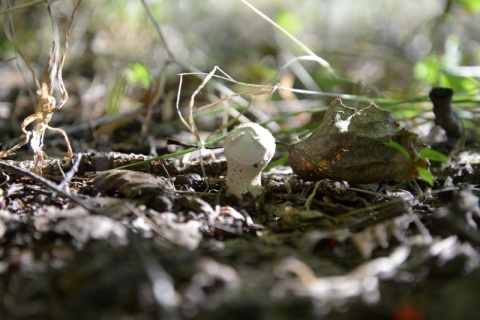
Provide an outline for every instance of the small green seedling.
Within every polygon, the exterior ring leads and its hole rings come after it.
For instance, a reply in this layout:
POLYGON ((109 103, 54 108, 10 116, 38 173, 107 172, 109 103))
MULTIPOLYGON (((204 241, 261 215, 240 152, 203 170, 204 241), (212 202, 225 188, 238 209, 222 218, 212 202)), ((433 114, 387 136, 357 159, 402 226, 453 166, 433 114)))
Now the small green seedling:
MULTIPOLYGON (((449 158, 442 153, 432 149, 424 149, 419 152, 421 158, 430 160, 431 161, 443 163, 448 162, 449 158)), ((416 170, 420 177, 431 186, 433 186, 435 178, 434 177, 430 170, 425 168, 417 167, 416 170)), ((395 149, 406 157, 406 159, 410 160, 411 156, 404 147, 397 143, 393 141, 384 142, 386 146, 387 146, 395 149)))

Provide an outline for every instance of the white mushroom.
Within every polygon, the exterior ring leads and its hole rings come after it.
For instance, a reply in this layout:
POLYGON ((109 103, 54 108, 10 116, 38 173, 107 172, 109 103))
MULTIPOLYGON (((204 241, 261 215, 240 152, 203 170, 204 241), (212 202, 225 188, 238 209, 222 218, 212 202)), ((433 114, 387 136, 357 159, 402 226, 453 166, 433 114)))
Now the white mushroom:
POLYGON ((246 123, 238 126, 228 133, 225 143, 225 154, 228 166, 228 170, 226 179, 227 191, 227 195, 233 195, 241 199, 244 193, 249 192, 255 197, 260 195, 262 190, 261 183, 261 175, 262 171, 271 160, 275 152, 275 140, 270 132, 258 124, 254 123, 246 123))

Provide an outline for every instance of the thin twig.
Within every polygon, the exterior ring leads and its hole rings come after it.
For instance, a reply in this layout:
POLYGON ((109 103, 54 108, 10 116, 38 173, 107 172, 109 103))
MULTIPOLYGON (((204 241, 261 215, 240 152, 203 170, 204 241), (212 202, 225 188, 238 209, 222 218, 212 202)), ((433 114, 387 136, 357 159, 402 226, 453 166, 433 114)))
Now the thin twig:
POLYGON ((47 0, 36 0, 31 2, 30 2, 12 7, 10 7, 7 9, 0 10, 0 14, 9 13, 16 10, 25 9, 40 3, 47 2, 47 0))
POLYGON ((4 168, 5 170, 9 171, 25 176, 27 176, 39 183, 43 184, 43 185, 57 193, 67 198, 88 210, 89 211, 96 214, 100 214, 100 210, 89 203, 83 200, 79 197, 72 195, 68 193, 64 190, 54 183, 26 169, 13 165, 4 162, 0 160, 0 167, 4 168))
POLYGON ((305 203, 305 207, 307 211, 310 211, 311 205, 311 204, 322 181, 320 180, 321 181, 317 181, 312 192, 311 193, 308 197, 305 203))
MULTIPOLYGON (((76 173, 81 162, 82 157, 82 153, 78 153, 77 156, 77 158, 75 162, 70 170, 65 176, 61 183, 58 186, 59 188, 64 189, 72 179, 75 174, 76 173)), ((52 196, 54 197, 56 196, 56 192, 54 192, 52 196)))
POLYGON ((145 1, 146 0, 141 0, 142 3, 149 18, 162 41, 164 46, 165 51, 166 51, 169 58, 173 61, 175 61, 175 57, 170 49, 165 37, 158 22, 152 14, 150 8, 145 1))
MULTIPOLYGON (((5 35, 12 45, 15 50, 14 51, 17 68, 21 71, 22 78, 23 78, 25 83, 28 83, 27 78, 20 65, 18 57, 20 57, 29 71, 34 83, 35 83, 37 90, 41 87, 36 77, 33 68, 27 59, 18 45, 16 40, 14 27, 13 20, 11 13, 11 6, 10 1, 5 1, 4 4, 7 8, 1 12, 4 14, 3 20, 4 26, 4 31, 5 35)), ((28 86, 29 95, 34 102, 35 96, 34 92, 30 86, 28 86)))

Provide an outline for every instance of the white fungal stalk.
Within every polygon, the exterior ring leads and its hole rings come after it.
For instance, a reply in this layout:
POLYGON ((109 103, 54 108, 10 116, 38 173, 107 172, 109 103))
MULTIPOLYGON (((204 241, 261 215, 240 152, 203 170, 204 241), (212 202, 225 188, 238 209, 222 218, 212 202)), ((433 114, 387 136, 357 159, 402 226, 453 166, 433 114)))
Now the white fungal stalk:
POLYGON ((261 126, 255 123, 250 123, 237 126, 228 133, 225 143, 225 154, 228 166, 228 170, 226 179, 227 191, 227 195, 233 195, 241 199, 244 193, 249 192, 255 197, 260 195, 262 190, 261 183, 261 175, 262 171, 271 160, 275 152, 275 140, 271 133, 261 126))

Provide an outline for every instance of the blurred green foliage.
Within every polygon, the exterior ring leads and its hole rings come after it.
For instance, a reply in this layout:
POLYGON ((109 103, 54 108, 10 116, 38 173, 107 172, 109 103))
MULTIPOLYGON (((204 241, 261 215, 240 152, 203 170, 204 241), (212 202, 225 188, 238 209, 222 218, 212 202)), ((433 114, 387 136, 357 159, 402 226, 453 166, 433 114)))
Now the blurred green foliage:
MULTIPOLYGON (((456 91, 456 100, 462 100, 464 104, 475 105, 479 86, 478 77, 462 75, 459 68, 480 65, 480 8, 479 0, 439 1, 435 0, 383 1, 366 0, 322 1, 309 0, 259 1, 252 4, 296 37, 319 56, 328 61, 336 71, 337 76, 333 77, 313 61, 293 60, 304 52, 239 1, 145 1, 147 8, 142 5, 142 1, 108 0, 102 2, 83 0, 75 24, 66 63, 66 81, 96 84, 106 87, 107 99, 96 107, 104 106, 104 110, 97 114, 120 112, 122 99, 129 99, 126 86, 148 89, 162 71, 167 77, 165 92, 171 97, 175 96, 180 72, 189 72, 185 66, 207 73, 218 65, 236 80, 247 83, 274 85, 289 77, 293 78, 292 87, 319 93, 315 94, 297 93, 288 100, 277 92, 269 98, 273 103, 266 112, 270 120, 284 113, 298 118, 298 112, 308 112, 328 104, 336 96, 341 96, 353 107, 364 107, 371 101, 391 110, 402 120, 418 118, 425 113, 426 95, 433 85, 450 87, 456 91), (296 108, 280 108, 275 104, 283 101, 287 104, 297 103, 296 108), (153 16, 160 27, 162 36, 149 19, 147 11, 153 16), (166 47, 172 52, 173 57, 167 56, 166 47)), ((35 5, 30 8, 13 12, 12 19, 19 47, 25 52, 28 60, 41 71, 46 62, 51 41, 51 25, 44 5, 35 5)), ((62 34, 72 4, 67 2, 54 2, 56 17, 62 34)), ((301 131, 308 124, 281 118, 282 130, 301 131)), ((0 47, 4 60, 14 57, 12 46, 4 37, 0 37, 0 47)), ((210 102, 222 96, 208 86, 202 92, 210 102)), ((194 80, 191 85, 185 87, 181 97, 187 99, 195 89, 194 80)), ((311 121, 319 121, 322 115, 312 113, 311 121)), ((224 84, 236 91, 236 85, 224 84)), ((247 114, 254 122, 258 119, 247 114)), ((83 111, 82 116, 91 114, 83 111)))
POLYGON ((476 0, 458 0, 459 4, 461 4, 468 12, 472 13, 476 13, 480 12, 480 1, 476 0))
POLYGON ((145 64, 138 62, 127 67, 124 72, 126 80, 130 85, 135 86, 139 86, 145 89, 147 89, 150 87, 152 79, 150 72, 145 64))
POLYGON ((455 67, 460 67, 463 59, 462 51, 458 37, 454 35, 450 35, 447 39, 445 45, 445 52, 443 55, 429 54, 417 62, 414 67, 415 75, 417 79, 433 86, 451 88, 455 91, 473 95, 478 94, 480 89, 480 84, 477 79, 472 77, 457 75, 454 73, 455 67))
POLYGON ((296 36, 301 35, 302 31, 304 30, 302 21, 301 20, 298 16, 293 13, 289 11, 282 11, 277 15, 276 19, 276 23, 293 35, 296 36))
POLYGON ((420 151, 420 156, 423 158, 433 161, 437 162, 444 163, 448 162, 449 158, 444 154, 438 151, 431 149, 424 149, 420 151))

